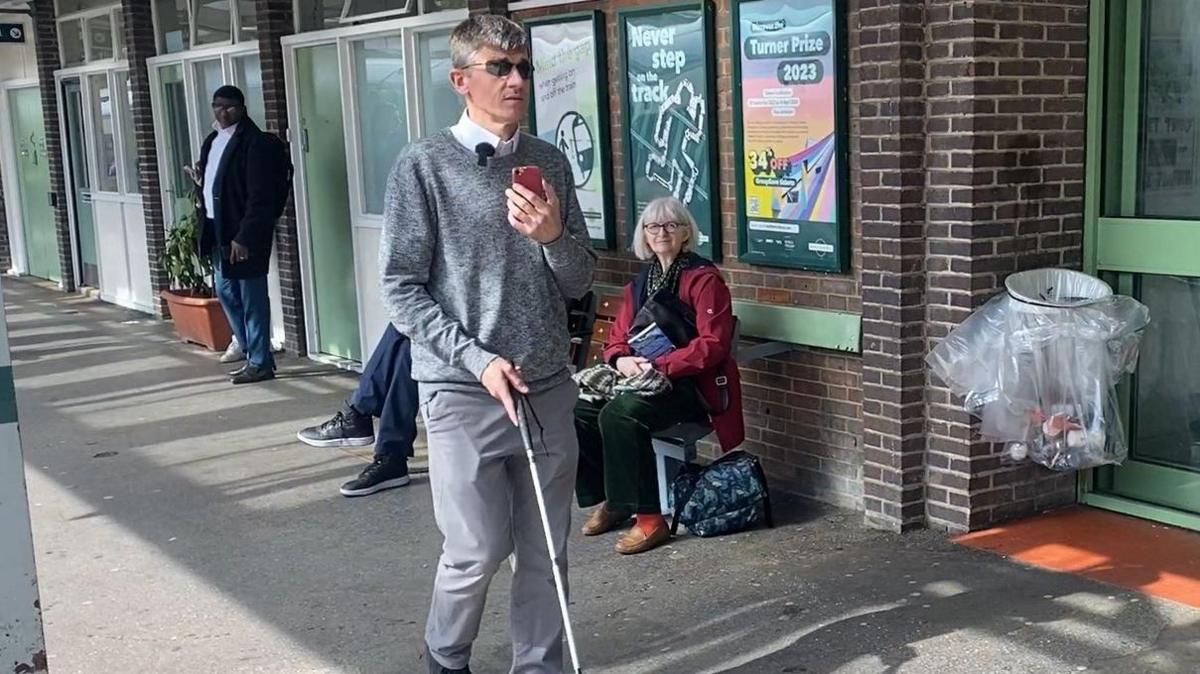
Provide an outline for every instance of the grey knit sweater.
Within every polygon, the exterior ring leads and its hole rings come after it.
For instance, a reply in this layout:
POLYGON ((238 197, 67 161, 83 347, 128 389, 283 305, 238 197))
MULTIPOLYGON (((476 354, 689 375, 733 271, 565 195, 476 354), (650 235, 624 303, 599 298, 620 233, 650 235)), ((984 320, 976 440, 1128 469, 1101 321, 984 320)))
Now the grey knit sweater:
POLYGON ((422 383, 476 384, 489 363, 498 355, 521 367, 527 384, 535 391, 551 388, 568 378, 569 339, 566 327, 566 298, 579 298, 590 289, 596 264, 566 158, 553 146, 529 134, 521 135, 515 153, 490 159, 488 167, 479 167, 476 156, 445 130, 408 147, 397 160, 388 182, 380 253, 382 299, 395 328, 412 340, 413 378, 422 383), (518 233, 508 222, 505 191, 512 183, 511 168, 523 165, 539 166, 559 197, 565 232, 559 240, 543 246, 518 233))

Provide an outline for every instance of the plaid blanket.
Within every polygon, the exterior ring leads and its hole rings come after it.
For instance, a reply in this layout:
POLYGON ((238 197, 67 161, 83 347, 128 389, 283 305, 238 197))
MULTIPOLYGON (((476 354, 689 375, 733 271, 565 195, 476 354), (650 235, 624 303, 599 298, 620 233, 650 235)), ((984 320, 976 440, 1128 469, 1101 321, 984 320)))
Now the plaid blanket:
POLYGON ((646 397, 650 397, 668 392, 672 389, 671 381, 658 371, 652 369, 633 377, 626 376, 607 364, 601 364, 583 370, 577 373, 573 377, 580 390, 580 397, 592 401, 610 400, 619 395, 628 393, 646 397))

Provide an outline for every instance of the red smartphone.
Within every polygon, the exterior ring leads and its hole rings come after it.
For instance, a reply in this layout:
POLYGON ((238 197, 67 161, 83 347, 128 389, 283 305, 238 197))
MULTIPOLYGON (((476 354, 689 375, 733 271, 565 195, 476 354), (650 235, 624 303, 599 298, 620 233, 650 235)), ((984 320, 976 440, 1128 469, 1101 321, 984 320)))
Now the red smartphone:
POLYGON ((512 180, 514 185, 518 184, 525 187, 539 196, 540 198, 545 199, 546 195, 543 186, 543 180, 540 168, 536 166, 520 166, 512 169, 512 180))

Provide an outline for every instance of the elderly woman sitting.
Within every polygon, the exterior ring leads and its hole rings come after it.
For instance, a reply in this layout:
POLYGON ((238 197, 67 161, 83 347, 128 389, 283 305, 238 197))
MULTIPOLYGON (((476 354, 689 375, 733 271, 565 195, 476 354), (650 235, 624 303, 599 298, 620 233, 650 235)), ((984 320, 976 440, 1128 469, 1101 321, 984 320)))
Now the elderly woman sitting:
POLYGON ((699 243, 699 229, 685 206, 674 198, 661 198, 650 202, 640 216, 632 241, 635 254, 650 264, 624 289, 624 299, 604 352, 604 360, 629 381, 662 380, 662 385, 649 392, 624 390, 608 400, 580 399, 575 410, 575 424, 581 450, 575 490, 581 507, 597 506, 583 527, 584 535, 601 535, 636 515, 636 525, 617 541, 616 550, 624 555, 648 551, 669 539, 670 533, 658 499, 656 467, 650 436, 681 422, 707 420, 713 425, 724 451, 741 443, 744 434, 737 365, 730 356, 734 329, 730 292, 714 264, 690 251, 699 243), (638 355, 630 341, 637 332, 630 328, 645 321, 639 312, 650 298, 656 306, 669 305, 680 307, 695 335, 668 352, 649 359, 638 355))

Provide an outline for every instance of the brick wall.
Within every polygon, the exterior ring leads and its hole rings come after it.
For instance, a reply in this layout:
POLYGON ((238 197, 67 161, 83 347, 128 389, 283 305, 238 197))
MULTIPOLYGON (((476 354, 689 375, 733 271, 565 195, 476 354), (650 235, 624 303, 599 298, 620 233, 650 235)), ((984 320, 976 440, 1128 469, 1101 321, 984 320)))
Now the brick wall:
POLYGON ((123 0, 124 37, 130 69, 130 94, 132 101, 131 114, 137 151, 137 159, 140 172, 139 191, 142 196, 142 205, 146 228, 147 249, 152 293, 155 300, 155 314, 162 319, 168 316, 167 306, 159 297, 160 292, 169 288, 169 278, 160 260, 165 247, 166 226, 163 209, 154 122, 151 104, 151 91, 146 59, 156 55, 156 47, 151 4, 144 0, 123 0))
POLYGON ((54 5, 53 0, 34 0, 32 7, 39 84, 45 129, 46 150, 54 208, 58 250, 63 290, 73 292, 76 286, 74 275, 65 187, 59 117, 57 107, 57 91, 53 73, 60 67, 54 5))
MULTIPOLYGON (((1002 287, 1006 274, 1042 266, 1080 267, 1083 220, 1087 14, 1087 0, 1013 0, 967 1, 929 0, 927 14, 928 212, 927 332, 932 344, 1002 287)), ((969 418, 939 382, 928 382, 928 519, 931 525, 957 530, 979 527, 1074 501, 1075 475, 1054 474, 1035 466, 1002 466, 998 447, 981 441, 969 418)))
MULTIPOLYGON (((800 348, 778 358, 759 360, 742 369, 747 436, 744 448, 760 456, 774 486, 846 507, 862 507, 861 389, 860 358, 840 353, 800 348)), ((729 0, 716 2, 717 68, 716 102, 723 247, 719 262, 735 298, 773 304, 818 308, 857 313, 861 310, 858 274, 832 275, 744 265, 738 261, 732 104, 731 13, 729 0)), ((619 32, 616 11, 625 7, 663 4, 655 0, 612 0, 576 4, 515 13, 516 20, 595 9, 603 11, 607 22, 609 90, 611 105, 614 188, 619 251, 627 251, 622 125, 619 32)), ((623 286, 641 265, 628 252, 602 252, 596 282, 623 286)), ((860 225, 856 216, 853 223, 852 270, 859 270, 861 262, 860 225)))
MULTIPOLYGON (((288 113, 284 72, 284 58, 281 38, 294 32, 294 9, 290 0, 255 0, 258 23, 259 52, 262 75, 266 119, 261 120, 264 129, 276 134, 286 142, 288 138, 288 113)), ((285 332, 285 350, 298 356, 307 354, 305 322, 296 215, 293 199, 289 198, 286 208, 276 227, 277 261, 281 287, 281 311, 285 332)))

